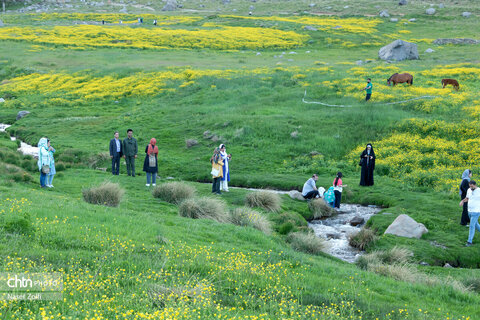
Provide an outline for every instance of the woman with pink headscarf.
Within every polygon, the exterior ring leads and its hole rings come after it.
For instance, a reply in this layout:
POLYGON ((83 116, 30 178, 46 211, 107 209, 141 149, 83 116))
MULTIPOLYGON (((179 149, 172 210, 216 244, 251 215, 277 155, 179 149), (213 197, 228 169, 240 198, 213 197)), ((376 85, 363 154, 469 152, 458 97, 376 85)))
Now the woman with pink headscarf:
POLYGON ((156 139, 152 138, 147 146, 145 151, 146 155, 146 157, 144 163, 143 171, 147 172, 146 173, 147 181, 146 186, 149 187, 150 185, 150 181, 152 182, 152 186, 156 186, 156 178, 158 170, 157 156, 158 154, 158 148, 156 145, 156 139))

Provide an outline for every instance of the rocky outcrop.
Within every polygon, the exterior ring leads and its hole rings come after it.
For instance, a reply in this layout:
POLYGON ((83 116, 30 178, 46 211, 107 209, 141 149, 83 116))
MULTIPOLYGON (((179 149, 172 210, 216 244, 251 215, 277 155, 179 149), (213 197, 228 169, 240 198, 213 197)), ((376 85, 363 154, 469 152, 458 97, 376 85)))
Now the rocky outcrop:
POLYGON ((395 41, 386 46, 382 47, 379 51, 378 55, 380 59, 385 60, 392 60, 399 61, 406 60, 419 59, 418 49, 416 44, 407 42, 402 40, 395 40, 395 41))
POLYGON ((466 38, 441 38, 434 40, 434 42, 433 43, 437 45, 454 44, 456 45, 461 44, 479 44, 480 42, 480 41, 474 39, 466 38))

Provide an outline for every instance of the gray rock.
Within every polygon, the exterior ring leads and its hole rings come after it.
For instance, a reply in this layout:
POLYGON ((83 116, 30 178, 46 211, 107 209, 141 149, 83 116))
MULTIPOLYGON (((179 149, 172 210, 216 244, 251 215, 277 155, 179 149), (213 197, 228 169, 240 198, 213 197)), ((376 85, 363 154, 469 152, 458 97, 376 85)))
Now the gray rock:
POLYGON ((438 45, 453 44, 476 44, 480 43, 480 41, 474 39, 466 38, 451 38, 453 39, 445 38, 438 38, 440 39, 436 39, 433 43, 438 45))
POLYGON ((364 64, 365 63, 361 60, 358 60, 354 63, 357 63, 355 64, 360 66, 364 64))
POLYGON ((344 6, 344 9, 348 9, 349 8, 348 4, 347 6, 344 6))
POLYGON ((356 216, 349 222, 351 226, 357 226, 365 222, 364 218, 359 216, 356 216))
POLYGON ((445 8, 445 5, 442 3, 441 3, 437 6, 441 9, 445 8))
POLYGON ((402 214, 397 217, 387 229, 383 234, 390 234, 403 237, 420 239, 422 235, 428 232, 427 228, 422 224, 417 222, 406 214, 402 214))
POLYGON ((5 99, 4 98, 0 98, 0 103, 6 102, 5 101, 5 99))
POLYGON ((391 18, 390 21, 393 22, 398 22, 398 18, 391 18))
POLYGON ((433 49, 429 48, 425 50, 425 53, 432 53, 435 51, 433 49))
POLYGON ((471 12, 464 12, 463 11, 462 16, 467 18, 471 16, 471 12))
POLYGON ((256 8, 252 5, 250 5, 249 8, 250 11, 252 11, 256 8))
POLYGON ((289 194, 290 198, 297 200, 305 201, 306 199, 302 196, 301 192, 300 192, 296 190, 291 190, 290 192, 289 190, 288 196, 289 194))
POLYGON ((28 111, 19 111, 16 117, 16 120, 19 120, 29 114, 31 113, 28 111))
POLYGON ((434 8, 429 8, 427 9, 426 10, 426 14, 430 15, 434 15, 436 11, 434 8))
POLYGON ((414 18, 412 18, 407 21, 411 22, 416 22, 416 19, 414 18))
POLYGON ((119 9, 119 13, 122 13, 127 14, 128 12, 126 8, 127 7, 123 7, 120 11, 119 9))
POLYGON ((444 263, 446 264, 442 267, 447 268, 454 268, 448 263, 444 263))
POLYGON ((419 263, 419 265, 424 266, 428 266, 430 265, 426 262, 423 262, 423 261, 419 263))
POLYGON ((257 56, 261 55, 261 53, 259 52, 257 52, 256 55, 257 56))
POLYGON ((311 31, 317 31, 318 29, 312 26, 304 26, 304 30, 311 31))
POLYGON ((408 4, 407 0, 400 0, 398 4, 399 5, 407 5, 408 4))
POLYGON ((330 233, 326 234, 327 239, 341 239, 341 235, 337 233, 330 233))
POLYGON ((166 4, 165 4, 161 10, 164 11, 175 11, 178 7, 177 1, 175 0, 167 0, 166 4))
POLYGON ((293 52, 289 52, 289 54, 298 54, 296 52, 292 51, 293 52))
POLYGON ((407 42, 402 40, 395 40, 395 41, 386 46, 381 48, 378 53, 378 57, 383 60, 392 60, 399 61, 406 60, 419 59, 418 50, 416 44, 407 42))
POLYGON ((165 180, 174 180, 175 178, 170 176, 165 178, 167 179, 165 180))
POLYGON ((380 17, 390 17, 390 15, 389 15, 387 10, 382 10, 379 14, 380 17))

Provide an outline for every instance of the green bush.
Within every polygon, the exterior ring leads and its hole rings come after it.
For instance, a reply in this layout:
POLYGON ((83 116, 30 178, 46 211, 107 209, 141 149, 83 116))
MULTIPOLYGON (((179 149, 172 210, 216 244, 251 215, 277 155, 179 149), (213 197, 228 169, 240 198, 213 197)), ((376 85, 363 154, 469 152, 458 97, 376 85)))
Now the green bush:
POLYGON ((164 201, 175 204, 180 204, 183 200, 188 199, 194 197, 196 191, 194 187, 181 182, 169 182, 156 186, 152 192, 152 193, 155 198, 159 198, 164 201))
POLYGON ((35 230, 32 219, 29 213, 25 212, 12 212, 7 209, 0 217, 0 229, 7 233, 13 233, 25 235, 30 235, 34 234, 35 230))
POLYGON ((325 244, 324 240, 316 236, 312 233, 294 232, 287 235, 287 242, 289 242, 294 250, 311 254, 316 255, 320 254, 325 248, 325 244))
POLYGON ((82 192, 84 200, 89 203, 114 207, 117 207, 121 201, 125 191, 121 189, 119 184, 115 183, 108 182, 104 182, 99 186, 86 189, 83 189, 82 192))
POLYGON ((259 230, 268 235, 271 234, 272 230, 271 224, 269 220, 265 216, 260 213, 256 211, 246 207, 236 208, 230 212, 230 218, 232 223, 236 225, 252 227, 259 230))
POLYGON ((262 208, 268 211, 274 212, 278 212, 280 210, 282 201, 280 197, 277 193, 266 191, 260 191, 247 194, 245 201, 246 205, 250 207, 257 207, 262 208))
POLYGON ((365 227, 358 232, 349 236, 349 244, 353 247, 357 248, 361 250, 365 250, 369 245, 374 243, 378 238, 376 235, 374 230, 365 227))
POLYGON ((323 199, 319 198, 318 199, 314 199, 309 202, 308 206, 310 210, 313 214, 313 219, 318 219, 324 217, 328 217, 332 216, 335 212, 335 210, 328 205, 323 199))
POLYGON ((179 209, 179 216, 186 217, 196 219, 210 219, 215 221, 224 223, 229 221, 229 215, 226 210, 226 205, 223 201, 216 199, 205 197, 200 198, 190 198, 185 200, 180 204, 179 209))
POLYGON ((283 223, 278 227, 278 233, 284 235, 285 235, 291 232, 294 228, 294 226, 292 222, 288 221, 283 223))

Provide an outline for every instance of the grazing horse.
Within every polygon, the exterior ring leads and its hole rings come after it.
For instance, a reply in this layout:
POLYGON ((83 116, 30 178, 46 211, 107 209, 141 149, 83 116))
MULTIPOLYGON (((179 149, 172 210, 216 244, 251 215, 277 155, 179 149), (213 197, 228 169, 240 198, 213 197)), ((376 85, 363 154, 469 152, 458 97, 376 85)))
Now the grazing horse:
POLYGON ((400 74, 396 73, 391 76, 391 77, 387 79, 387 83, 389 87, 393 81, 393 86, 394 86, 398 83, 403 83, 405 82, 411 85, 413 85, 413 77, 411 74, 407 73, 404 73, 400 74))
POLYGON ((459 88, 459 84, 457 80, 453 79, 442 79, 441 83, 442 83, 443 88, 444 88, 449 84, 453 86, 458 92, 459 88))

